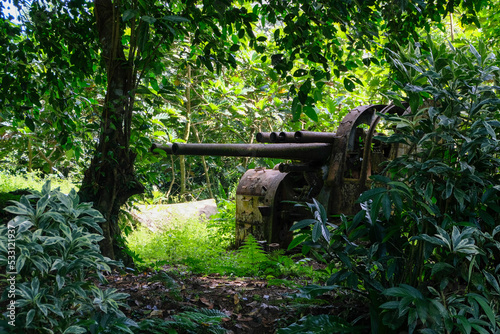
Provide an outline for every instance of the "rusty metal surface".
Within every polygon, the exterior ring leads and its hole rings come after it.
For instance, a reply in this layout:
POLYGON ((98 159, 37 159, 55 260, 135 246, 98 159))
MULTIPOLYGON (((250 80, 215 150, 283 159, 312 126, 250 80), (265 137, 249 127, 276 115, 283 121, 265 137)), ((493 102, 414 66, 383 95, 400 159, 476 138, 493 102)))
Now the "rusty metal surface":
POLYGON ((275 170, 257 170, 253 169, 245 172, 238 185, 236 193, 236 242, 237 246, 241 245, 248 234, 252 234, 257 240, 267 240, 269 243, 272 239, 272 233, 273 225, 276 225, 276 214, 277 216, 276 204, 277 192, 280 184, 287 175, 275 170))
POLYGON ((320 191, 322 178, 317 169, 313 172, 307 173, 282 173, 275 169, 271 170, 263 169, 257 170, 253 169, 246 172, 241 179, 236 192, 236 244, 240 245, 248 234, 252 234, 258 240, 265 240, 270 243, 278 243, 282 248, 286 248, 293 238, 293 234, 289 230, 294 221, 300 220, 309 217, 304 208, 293 206, 295 205, 286 201, 308 201, 320 191))
MULTIPOLYGON (((366 186, 366 180, 372 170, 377 169, 378 165, 374 166, 371 156, 371 147, 374 131, 379 119, 378 113, 396 113, 400 114, 404 113, 404 109, 391 105, 369 105, 357 107, 346 115, 339 126, 329 162, 328 175, 326 179, 325 185, 320 195, 320 200, 327 207, 327 211, 331 214, 353 214, 357 212, 359 208, 355 201, 366 186), (371 126, 366 134, 359 126, 365 124, 371 126), (349 182, 345 181, 349 178, 349 182)), ((379 160, 383 160, 379 155, 379 160)))
POLYGON ((288 159, 310 161, 326 161, 330 154, 331 148, 331 144, 322 143, 306 144, 291 144, 287 143, 281 144, 188 144, 174 143, 172 146, 172 152, 176 155, 229 156, 252 157, 262 157, 288 159))

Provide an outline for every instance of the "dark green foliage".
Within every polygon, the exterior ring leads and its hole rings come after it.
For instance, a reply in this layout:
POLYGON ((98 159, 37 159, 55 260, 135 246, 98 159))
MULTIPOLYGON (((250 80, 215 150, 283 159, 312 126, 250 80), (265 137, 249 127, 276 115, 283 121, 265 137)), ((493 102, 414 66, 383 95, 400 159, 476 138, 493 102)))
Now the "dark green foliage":
POLYGON ((21 192, 24 192, 22 191, 18 192, 12 192, 0 193, 0 223, 5 223, 13 217, 12 214, 10 214, 4 210, 4 208, 9 205, 7 204, 11 201, 19 201, 21 196, 21 192))
POLYGON ((211 230, 211 237, 219 243, 222 247, 227 248, 231 247, 234 243, 235 235, 236 221, 235 217, 236 203, 234 200, 220 199, 217 204, 217 213, 211 217, 206 226, 211 230))
POLYGON ((220 311, 212 309, 192 309, 194 310, 185 311, 173 316, 173 320, 168 321, 157 319, 145 320, 139 323, 139 328, 134 331, 134 333, 141 334, 148 334, 179 333, 208 334, 223 334, 227 332, 227 330, 220 326, 222 319, 227 318, 226 314, 220 311))
MULTIPOLYGON (((6 225, 0 226, 0 266, 6 267, 8 272, 13 272, 16 280, 16 332, 23 333, 61 332, 70 333, 109 333, 131 332, 129 327, 136 326, 134 322, 127 318, 119 308, 127 306, 122 302, 128 295, 112 289, 102 290, 92 283, 91 278, 95 278, 105 282, 102 271, 110 271, 111 267, 120 264, 101 255, 98 243, 103 238, 99 224, 103 220, 101 214, 92 208, 90 203, 81 203, 74 190, 67 195, 62 193, 57 189, 51 191, 50 182, 46 182, 41 192, 21 197, 19 201, 4 209, 16 216, 6 225), (11 257, 13 253, 8 245, 9 237, 8 230, 14 230, 15 238, 15 260, 11 257)), ((1 300, 7 300, 8 296, 5 292, 1 300)))
MULTIPOLYGON (((496 57, 482 44, 457 49, 443 45, 437 46, 428 38, 424 48, 411 47, 392 54, 391 61, 395 71, 395 88, 400 88, 399 94, 391 93, 397 105, 406 102, 412 107, 405 116, 383 116, 395 126, 391 135, 379 139, 406 145, 406 154, 390 162, 386 168, 387 176, 373 176, 373 188, 362 194, 359 199, 362 210, 354 217, 349 218, 342 216, 340 224, 323 233, 318 232, 322 226, 328 227, 320 205, 309 205, 315 213, 315 219, 296 223, 295 229, 313 224, 313 232, 301 232, 300 240, 310 240, 304 244, 329 264, 333 274, 328 280, 326 290, 345 289, 355 292, 368 301, 370 307, 371 331, 375 333, 407 331, 411 333, 421 330, 428 333, 469 333, 473 330, 480 333, 497 333, 500 323, 500 306, 498 302, 500 265, 500 208, 498 204, 500 188, 499 168, 500 128, 496 80, 499 74, 496 57)), ((322 292, 313 288, 310 292, 322 292)))
POLYGON ((338 316, 322 314, 324 315, 309 316, 304 317, 296 323, 294 323, 287 327, 278 330, 276 334, 312 334, 335 333, 359 333, 360 329, 354 327, 338 316))

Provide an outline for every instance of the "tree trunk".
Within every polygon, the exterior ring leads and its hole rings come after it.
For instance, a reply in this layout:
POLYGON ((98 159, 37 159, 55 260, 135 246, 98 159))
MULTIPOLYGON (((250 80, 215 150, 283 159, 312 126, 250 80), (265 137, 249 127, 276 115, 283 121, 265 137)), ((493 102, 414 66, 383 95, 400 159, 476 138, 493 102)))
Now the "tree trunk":
POLYGON ((82 200, 94 203, 94 207, 101 212, 106 220, 101 226, 103 230, 104 239, 100 244, 103 255, 114 259, 116 255, 116 245, 113 239, 120 234, 118 226, 118 216, 120 208, 132 195, 142 193, 145 189, 136 178, 133 167, 136 156, 129 147, 133 103, 134 103, 135 76, 132 59, 126 60, 123 46, 121 42, 120 16, 119 5, 113 6, 112 0, 95 0, 95 15, 103 59, 106 63, 107 77, 107 91, 102 111, 100 135, 94 156, 88 169, 86 170, 79 195, 82 200))
MULTIPOLYGON (((201 156, 202 163, 204 170, 207 187, 209 192, 210 198, 215 198, 212 191, 212 188, 209 175, 209 171, 208 166, 204 157, 205 156, 201 156)), ((198 131, 197 130, 194 124, 191 124, 193 134, 194 134, 197 141, 197 143, 201 143, 201 142, 198 131)))
MULTIPOLYGON (((186 117, 187 121, 185 126, 184 137, 183 139, 187 142, 189 140, 191 125, 191 68, 189 64, 187 66, 187 73, 188 81, 185 94, 186 100, 186 117)), ((187 191, 186 184, 187 180, 185 161, 185 156, 180 156, 180 163, 181 185, 181 195, 184 196, 187 191)))

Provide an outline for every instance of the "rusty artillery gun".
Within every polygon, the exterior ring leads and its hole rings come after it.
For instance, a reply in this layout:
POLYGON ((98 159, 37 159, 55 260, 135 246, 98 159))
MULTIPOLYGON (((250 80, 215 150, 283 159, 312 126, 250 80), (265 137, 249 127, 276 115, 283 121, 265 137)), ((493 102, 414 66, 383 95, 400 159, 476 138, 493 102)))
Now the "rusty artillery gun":
POLYGON ((165 145, 155 144, 152 149, 160 149, 175 155, 198 155, 277 158, 289 160, 294 162, 277 164, 274 169, 259 168, 247 170, 242 177, 236 190, 236 243, 238 247, 249 233, 259 240, 265 240, 269 243, 279 243, 282 248, 286 248, 293 238, 292 234, 289 230, 295 221, 307 218, 310 214, 300 207, 296 207, 292 202, 312 202, 313 197, 324 205, 328 215, 346 214, 351 215, 359 211, 359 205, 355 203, 359 196, 368 186, 368 176, 382 172, 381 163, 400 155, 398 145, 389 145, 379 140, 374 139, 375 129, 380 120, 378 113, 393 113, 402 114, 405 109, 392 105, 368 105, 353 109, 342 121, 336 133, 322 133, 310 131, 257 133, 257 141, 262 144, 189 144, 177 143, 165 145))

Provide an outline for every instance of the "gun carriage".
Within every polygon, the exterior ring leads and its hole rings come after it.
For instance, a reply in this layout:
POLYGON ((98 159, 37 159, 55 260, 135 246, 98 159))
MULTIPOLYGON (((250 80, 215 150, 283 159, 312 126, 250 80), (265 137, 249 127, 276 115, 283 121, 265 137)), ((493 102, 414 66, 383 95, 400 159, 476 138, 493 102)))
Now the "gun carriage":
POLYGON ((273 169, 258 168, 247 170, 239 182, 236 193, 236 244, 240 245, 247 235, 251 234, 258 240, 265 240, 270 243, 279 243, 281 247, 286 248, 293 238, 289 230, 293 222, 309 217, 304 208, 294 206, 290 201, 311 202, 314 197, 323 204, 328 215, 346 214, 351 215, 359 211, 359 205, 356 201, 360 194, 368 187, 368 176, 382 172, 382 162, 392 159, 400 154, 397 143, 390 145, 374 138, 376 127, 380 120, 378 113, 393 113, 402 114, 405 109, 392 105, 369 105, 356 108, 346 115, 335 133, 310 132, 310 131, 258 133, 256 139, 261 144, 189 144, 177 143, 164 145, 154 144, 152 150, 159 149, 175 155, 198 155, 278 158, 292 161, 279 164, 273 169))

